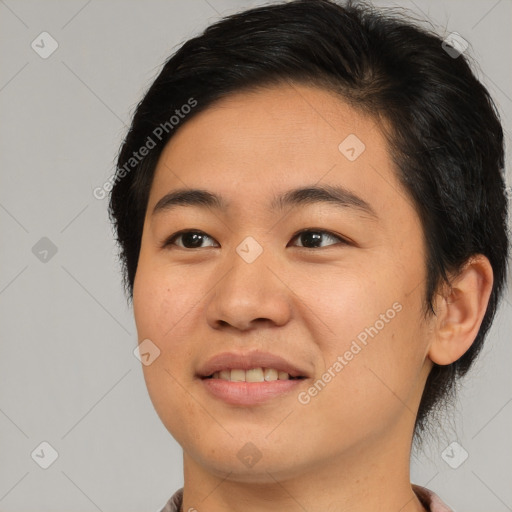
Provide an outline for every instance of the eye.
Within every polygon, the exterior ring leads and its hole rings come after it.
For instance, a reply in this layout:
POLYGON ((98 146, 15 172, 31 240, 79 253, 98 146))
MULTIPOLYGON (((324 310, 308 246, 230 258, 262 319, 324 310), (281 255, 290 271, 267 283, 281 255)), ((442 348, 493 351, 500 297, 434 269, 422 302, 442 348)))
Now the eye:
POLYGON ((316 229, 308 229, 302 231, 293 237, 292 240, 298 239, 301 243, 298 247, 311 248, 316 248, 321 247, 322 240, 335 240, 335 242, 327 245, 334 245, 338 242, 341 242, 343 244, 348 244, 349 242, 341 237, 330 232, 324 230, 316 229))
POLYGON ((195 230, 186 230, 174 234, 163 243, 162 247, 165 247, 173 245, 187 249, 202 248, 200 247, 204 247, 200 244, 206 239, 214 240, 210 236, 203 232, 195 230), (176 241, 181 239, 181 245, 176 243, 176 241))
MULTIPOLYGON (((334 245, 337 243, 347 244, 351 243, 339 236, 325 230, 309 228, 298 233, 292 237, 292 241, 296 239, 300 241, 299 247, 308 248, 319 248, 326 246, 321 244, 323 241, 334 240, 334 242, 326 245, 334 245)), ((209 240, 214 241, 214 239, 202 231, 196 230, 184 230, 174 234, 163 242, 162 247, 164 248, 174 245, 186 249, 193 249, 216 246, 211 244, 207 246, 202 245, 205 240, 209 240), (181 244, 176 242, 181 240, 181 244)))

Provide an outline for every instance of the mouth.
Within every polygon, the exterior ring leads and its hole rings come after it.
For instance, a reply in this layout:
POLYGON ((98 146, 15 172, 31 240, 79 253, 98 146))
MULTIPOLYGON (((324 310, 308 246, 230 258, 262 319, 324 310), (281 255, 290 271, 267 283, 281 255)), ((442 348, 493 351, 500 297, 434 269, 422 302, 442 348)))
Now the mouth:
POLYGON ((201 377, 203 379, 217 379, 232 382, 249 382, 253 383, 266 382, 271 382, 279 380, 299 380, 307 378, 301 375, 291 375, 284 371, 273 368, 266 368, 258 367, 246 370, 244 369, 229 369, 229 368, 217 371, 207 376, 201 377))
POLYGON ((246 351, 242 352, 222 352, 211 358, 198 368, 196 375, 209 395, 229 405, 242 406, 256 406, 277 399, 288 399, 300 388, 309 377, 307 367, 302 367, 279 355, 260 351, 246 351))
POLYGON ((304 368, 292 363, 284 357, 266 352, 256 351, 241 352, 226 352, 220 353, 211 358, 198 368, 196 373, 197 377, 202 378, 228 380, 234 382, 259 382, 279 380, 288 380, 308 377, 308 371, 304 368))
MULTIPOLYGON (((213 374, 202 378, 201 383, 204 387, 205 391, 211 396, 230 406, 247 407, 252 407, 271 402, 275 399, 286 400, 292 399, 302 386, 305 378, 300 376, 282 379, 253 381, 249 380, 227 380, 213 374)), ((235 379, 237 378, 235 369, 235 379)))

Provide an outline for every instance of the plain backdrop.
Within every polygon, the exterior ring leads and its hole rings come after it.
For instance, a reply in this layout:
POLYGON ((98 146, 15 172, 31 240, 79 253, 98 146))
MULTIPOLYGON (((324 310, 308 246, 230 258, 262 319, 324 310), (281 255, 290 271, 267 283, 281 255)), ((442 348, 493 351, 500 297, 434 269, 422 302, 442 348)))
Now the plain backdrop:
MULTIPOLYGON (((0 175, 1 258, 0 263, 0 512, 113 512, 158 511, 175 490, 183 485, 181 448, 162 425, 151 404, 142 375, 141 364, 133 353, 138 341, 132 314, 123 295, 116 249, 107 214, 107 199, 97 200, 92 192, 112 174, 116 155, 136 104, 161 68, 163 61, 185 41, 221 16, 263 3, 249 0, 186 0, 144 1, 98 0, 46 1, 0 0, 0 175)), ((412 459, 412 481, 433 489, 458 512, 503 512, 512 510, 512 407, 511 284, 482 354, 459 394, 456 411, 449 414, 443 433, 412 459), (445 450, 451 445, 466 460, 455 469, 448 463, 445 450)), ((404 1, 374 3, 378 6, 398 6, 409 9, 419 18, 429 18, 442 37, 457 31, 471 44, 467 51, 475 61, 475 70, 491 92, 499 108, 507 136, 507 162, 510 169, 510 131, 512 116, 512 4, 511 0, 404 1)))

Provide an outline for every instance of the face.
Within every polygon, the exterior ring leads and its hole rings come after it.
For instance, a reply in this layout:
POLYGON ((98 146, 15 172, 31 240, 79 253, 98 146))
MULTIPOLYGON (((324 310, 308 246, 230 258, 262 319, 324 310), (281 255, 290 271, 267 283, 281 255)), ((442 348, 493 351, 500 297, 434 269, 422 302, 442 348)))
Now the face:
POLYGON ((185 123, 168 143, 160 158, 150 192, 134 289, 133 303, 139 341, 150 339, 161 354, 143 369, 150 397, 163 424, 181 445, 186 459, 213 473, 249 481, 268 481, 268 473, 290 476, 347 461, 352 457, 371 460, 383 445, 409 447, 416 412, 429 368, 427 355, 429 340, 422 307, 425 288, 425 249, 420 221, 406 192, 401 188, 382 132, 376 121, 357 112, 332 93, 311 86, 285 85, 229 96, 185 123), (209 195, 191 194, 177 198, 166 195, 187 189, 200 189, 209 195))

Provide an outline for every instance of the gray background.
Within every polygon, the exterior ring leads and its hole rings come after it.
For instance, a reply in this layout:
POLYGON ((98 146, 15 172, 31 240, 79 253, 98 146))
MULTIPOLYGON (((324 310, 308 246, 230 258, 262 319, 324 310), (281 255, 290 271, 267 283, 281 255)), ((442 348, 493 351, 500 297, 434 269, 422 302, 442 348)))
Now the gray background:
MULTIPOLYGON (((112 174, 114 159, 136 103, 158 72, 163 61, 179 44, 222 15, 261 3, 247 0, 100 1, 30 1, 0 0, 0 109, 2 120, 0 131, 0 219, 2 236, 0 271, 0 378, 0 511, 157 511, 182 483, 181 449, 159 421, 147 394, 140 363, 132 354, 137 342, 132 314, 123 296, 114 242, 106 211, 108 199, 96 200, 91 192, 112 174), (44 30, 50 33, 60 46, 45 60, 30 45, 44 30), (39 444, 46 440, 59 454, 48 470, 35 463, 49 461, 50 451, 39 444)), ((445 433, 413 457, 412 480, 435 490, 456 510, 468 512, 512 511, 512 443, 510 432, 512 420, 511 351, 511 285, 482 354, 458 398, 457 412, 448 417, 445 433), (463 448, 469 457, 455 470, 447 462, 463 456, 463 448), (444 449, 455 440, 459 443, 448 459, 444 449)), ((501 112, 509 148, 512 111, 511 33, 512 1, 404 1, 375 3, 379 5, 399 5, 410 9, 422 18, 429 17, 443 37, 455 30, 471 43, 469 51, 478 63, 477 73, 493 94, 501 112)))

